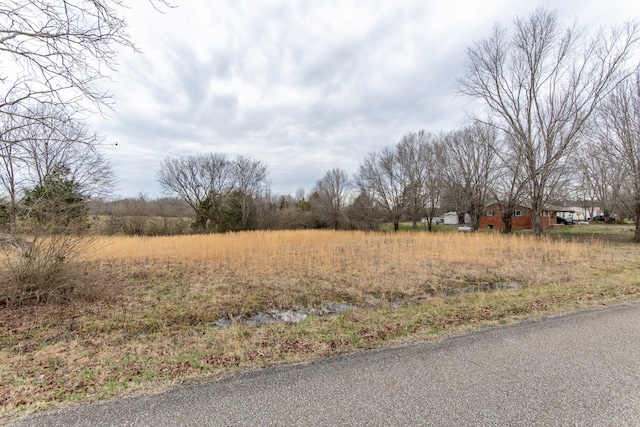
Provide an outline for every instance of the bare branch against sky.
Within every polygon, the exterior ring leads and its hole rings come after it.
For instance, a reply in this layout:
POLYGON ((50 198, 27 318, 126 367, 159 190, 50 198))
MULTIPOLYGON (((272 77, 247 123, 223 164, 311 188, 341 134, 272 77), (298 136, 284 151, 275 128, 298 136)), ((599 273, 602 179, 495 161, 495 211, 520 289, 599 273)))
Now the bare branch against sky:
POLYGON ((414 0, 391 2, 342 1, 286 2, 282 1, 258 2, 179 0, 170 2, 178 7, 156 13, 143 1, 123 10, 131 39, 142 52, 138 55, 125 49, 118 53, 119 71, 111 81, 100 82, 116 99, 116 110, 105 119, 96 117, 93 126, 119 144, 108 152, 121 184, 116 193, 129 197, 143 192, 153 196, 161 194, 155 175, 163 158, 209 152, 250 157, 269 165, 273 193, 294 194, 299 186, 308 190, 329 170, 340 168, 352 176, 367 153, 395 144, 406 134, 423 129, 432 133, 447 132, 468 125, 474 105, 456 94, 456 80, 463 72, 465 48, 489 36, 496 21, 510 28, 517 16, 524 18, 540 6, 556 11, 563 26, 575 21, 595 29, 639 18, 640 10, 635 0, 543 1, 533 4, 525 0, 427 2, 414 0))

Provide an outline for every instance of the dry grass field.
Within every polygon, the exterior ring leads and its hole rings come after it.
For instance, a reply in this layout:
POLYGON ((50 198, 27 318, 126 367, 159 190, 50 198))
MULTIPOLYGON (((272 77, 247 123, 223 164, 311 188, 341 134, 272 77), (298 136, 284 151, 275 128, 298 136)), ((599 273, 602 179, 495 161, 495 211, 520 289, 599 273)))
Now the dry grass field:
POLYGON ((434 339, 444 334, 563 311, 640 298, 640 246, 608 241, 572 241, 561 238, 536 239, 526 235, 503 236, 497 233, 375 233, 319 231, 281 231, 148 238, 118 237, 99 239, 78 267, 73 294, 66 300, 55 303, 0 308, 0 402, 4 419, 26 412, 131 393, 151 392, 190 381, 219 377, 240 370, 310 359, 415 340, 434 339), (210 324, 225 316, 236 319, 272 309, 319 308, 332 301, 344 301, 361 308, 331 317, 311 316, 298 324, 276 323, 261 327, 235 323, 229 328, 214 328, 210 324), (458 293, 454 291, 485 282, 517 283, 520 289, 490 292, 458 293))

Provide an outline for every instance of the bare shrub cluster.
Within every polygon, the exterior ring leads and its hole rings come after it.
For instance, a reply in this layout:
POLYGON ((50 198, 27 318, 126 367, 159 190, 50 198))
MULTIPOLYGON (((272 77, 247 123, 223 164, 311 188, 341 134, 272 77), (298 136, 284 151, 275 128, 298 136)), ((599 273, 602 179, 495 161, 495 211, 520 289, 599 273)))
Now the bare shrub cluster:
POLYGON ((38 233, 29 237, 21 238, 6 236, 0 241, 1 246, 0 255, 0 305, 21 305, 31 302, 38 302, 58 301, 69 298, 79 280, 86 280, 86 277, 79 277, 79 268, 85 254, 89 252, 95 241, 93 236, 65 233, 38 233))

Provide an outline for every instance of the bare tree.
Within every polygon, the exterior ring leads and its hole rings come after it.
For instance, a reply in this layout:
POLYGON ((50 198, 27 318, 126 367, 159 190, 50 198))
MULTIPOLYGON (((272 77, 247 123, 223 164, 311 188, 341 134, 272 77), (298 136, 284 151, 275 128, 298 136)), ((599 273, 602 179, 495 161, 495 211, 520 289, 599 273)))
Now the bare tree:
POLYGON ((8 199, 9 222, 12 229, 16 222, 20 192, 44 184, 53 174, 59 174, 62 167, 67 171, 65 175, 85 201, 92 197, 108 194, 114 183, 114 173, 101 150, 103 139, 99 135, 90 131, 86 125, 66 115, 57 115, 46 112, 35 117, 29 117, 5 115, 0 118, 11 123, 0 136, 0 157, 2 161, 0 169, 0 182, 8 199))
POLYGON ((591 34, 574 25, 567 28, 561 28, 556 13, 540 8, 526 19, 516 18, 512 36, 501 26, 496 24, 490 37, 468 48, 465 74, 460 81, 460 91, 472 98, 483 101, 496 126, 513 136, 511 149, 523 155, 523 171, 527 184, 527 194, 532 210, 533 231, 537 235, 543 234, 542 211, 548 203, 559 180, 552 177, 559 176, 567 163, 567 158, 573 151, 583 134, 585 125, 602 99, 632 72, 625 69, 638 44, 638 25, 630 22, 607 33, 601 31, 591 34))
POLYGON ((161 168, 157 173, 158 180, 166 194, 179 196, 192 208, 196 217, 196 225, 199 230, 226 231, 248 229, 250 219, 256 210, 256 199, 268 194, 268 168, 266 164, 239 155, 235 160, 228 160, 225 155, 212 153, 194 155, 178 158, 167 157, 161 164, 161 168))
POLYGON ((366 156, 359 169, 356 179, 356 184, 363 193, 374 202, 376 208, 384 214, 385 219, 393 223, 394 231, 398 231, 400 221, 407 210, 407 195, 408 179, 402 164, 394 149, 387 147, 380 153, 373 152, 366 156))
POLYGON ((626 218, 633 220, 637 227, 638 223, 638 218, 636 217, 635 202, 635 197, 633 185, 630 179, 623 179, 621 187, 617 198, 615 201, 614 209, 619 214, 621 219, 626 218))
POLYGON ((345 212, 349 202, 351 185, 349 178, 345 171, 339 168, 335 168, 327 172, 324 177, 316 182, 311 199, 312 212, 317 220, 324 225, 336 229, 343 227, 349 222, 345 212))
POLYGON ((434 138, 432 134, 422 131, 405 134, 395 148, 397 158, 401 166, 404 170, 403 174, 408 180, 405 192, 405 197, 407 204, 407 211, 412 223, 413 229, 417 228, 417 220, 422 217, 425 212, 428 197, 427 186, 428 175, 433 163, 428 163, 430 160, 428 150, 434 138))
POLYGON ((489 189, 493 198, 500 206, 501 221, 505 224, 504 233, 512 233, 513 227, 512 219, 518 207, 522 205, 527 182, 523 170, 524 158, 523 153, 510 149, 513 143, 508 134, 502 132, 502 137, 498 136, 494 150, 497 161, 497 169, 495 177, 492 184, 489 189))
MULTIPOLYGON (((611 220, 615 206, 620 199, 625 177, 629 174, 626 166, 620 167, 617 156, 613 155, 605 142, 594 138, 582 146, 575 158, 578 181, 580 186, 577 192, 584 203, 584 207, 593 209, 593 203, 598 203, 606 220, 611 220)), ((594 132, 595 137, 603 132, 598 130, 594 132)))
POLYGON ((442 199, 445 182, 446 158, 446 149, 441 137, 431 137, 423 149, 422 155, 424 163, 426 167, 425 174, 425 206, 427 217, 427 226, 429 231, 432 231, 433 223, 434 218, 441 208, 442 199))
POLYGON ((346 215, 348 216, 351 227, 361 230, 373 230, 377 229, 383 220, 384 216, 374 201, 369 196, 366 191, 361 190, 359 194, 354 199, 350 205, 346 208, 346 215))
POLYGON ((213 198, 222 198, 231 192, 233 188, 233 167, 225 155, 211 153, 194 155, 178 158, 168 157, 161 163, 161 167, 157 174, 158 180, 164 192, 169 195, 176 195, 185 201, 194 211, 198 228, 202 231, 206 231, 211 215, 211 210, 215 208, 213 204, 213 198))
POLYGON ((497 139, 497 129, 493 126, 481 123, 476 123, 468 127, 450 133, 444 137, 447 185, 460 195, 464 212, 470 214, 473 228, 477 229, 483 212, 490 194, 490 188, 498 175, 497 158, 495 154, 495 147, 497 139))
POLYGON ((21 127, 18 123, 19 118, 13 115, 2 115, 0 118, 0 157, 1 161, 0 182, 7 198, 7 219, 10 229, 13 229, 16 223, 19 185, 21 161, 22 134, 21 127))
POLYGON ((634 241, 640 242, 640 228, 638 224, 640 217, 640 71, 634 77, 619 85, 614 92, 610 94, 599 110, 597 118, 600 130, 597 135, 601 142, 603 150, 610 154, 615 161, 615 167, 623 170, 627 177, 633 202, 636 226, 634 241))
POLYGON ((256 203, 258 199, 264 198, 269 191, 268 174, 269 168, 265 163, 242 156, 237 156, 233 164, 234 168, 233 172, 234 186, 239 192, 239 199, 241 211, 241 221, 240 228, 245 230, 250 228, 249 226, 250 218, 256 214, 257 207, 256 203))
MULTIPOLYGON (((48 228, 44 225, 55 225, 54 214, 86 214, 84 189, 105 183, 104 178, 113 176, 101 153, 90 149, 100 138, 81 125, 74 114, 80 111, 94 111, 111 105, 111 98, 97 83, 114 68, 118 46, 134 47, 125 30, 125 22, 120 13, 125 6, 121 0, 10 0, 0 3, 0 123, 0 157, 2 161, 2 183, 8 193, 14 224, 19 181, 28 170, 34 187, 24 189, 23 206, 29 204, 33 228, 29 232, 33 237, 29 256, 20 263, 14 264, 15 257, 7 256, 7 268, 12 272, 17 298, 41 297, 40 293, 53 294, 62 289, 67 291, 71 256, 83 247, 82 241, 69 236, 70 223, 63 219, 64 233, 58 227, 48 228), (69 137, 73 132, 82 140, 79 149, 71 148, 76 141, 69 137), (78 201, 81 205, 69 210, 70 201, 78 201), (35 129, 44 132, 36 137, 35 129), (93 174, 83 173, 91 167, 93 174), (21 145, 29 140, 30 146, 21 145)), ((149 0, 167 5, 165 0, 149 0)))
MULTIPOLYGON (((0 57, 4 65, 4 74, 0 74, 0 114, 16 114, 6 107, 21 105, 25 108, 21 112, 28 114, 29 109, 42 104, 64 106, 71 109, 85 109, 87 100, 97 106, 109 104, 110 98, 96 83, 105 76, 105 70, 114 70, 118 46, 134 48, 126 29, 126 23, 120 12, 124 7, 122 0, 62 0, 53 2, 46 0, 13 0, 0 3, 0 57)), ((172 7, 163 0, 152 0, 152 4, 172 7)))
POLYGON ((63 164, 69 169, 70 177, 87 196, 103 196, 108 195, 112 188, 115 180, 113 170, 103 154, 104 137, 90 130, 88 126, 71 118, 61 121, 55 121, 51 124, 42 124, 29 128, 29 136, 23 146, 24 154, 23 161, 29 165, 29 181, 36 183, 42 182, 56 168, 63 164))

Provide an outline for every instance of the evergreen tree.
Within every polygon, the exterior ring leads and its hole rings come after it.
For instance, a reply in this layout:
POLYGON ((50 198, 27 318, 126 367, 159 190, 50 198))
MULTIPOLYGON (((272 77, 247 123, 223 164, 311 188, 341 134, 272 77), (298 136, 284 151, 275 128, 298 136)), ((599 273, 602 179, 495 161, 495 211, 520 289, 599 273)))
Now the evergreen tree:
POLYGON ((24 216, 42 225, 49 225, 58 230, 67 229, 71 226, 77 226, 86 223, 88 208, 85 197, 82 193, 79 185, 70 176, 70 169, 64 165, 58 165, 43 180, 30 189, 26 190, 22 203, 25 209, 24 216))

